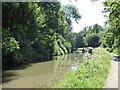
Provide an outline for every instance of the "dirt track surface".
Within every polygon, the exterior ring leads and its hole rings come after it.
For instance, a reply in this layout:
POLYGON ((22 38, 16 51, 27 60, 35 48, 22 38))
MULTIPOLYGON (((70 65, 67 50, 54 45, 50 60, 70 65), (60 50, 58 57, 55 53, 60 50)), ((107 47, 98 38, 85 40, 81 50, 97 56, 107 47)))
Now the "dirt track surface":
MULTIPOLYGON (((119 85, 118 87, 118 79, 120 79, 120 75, 118 75, 118 63, 120 66, 120 61, 119 60, 120 58, 118 58, 119 56, 111 53, 110 54, 112 58, 111 64, 112 64, 111 70, 106 80, 106 82, 103 88, 116 88, 120 87, 119 85)), ((119 88, 119 90, 120 90, 120 89, 119 88)))

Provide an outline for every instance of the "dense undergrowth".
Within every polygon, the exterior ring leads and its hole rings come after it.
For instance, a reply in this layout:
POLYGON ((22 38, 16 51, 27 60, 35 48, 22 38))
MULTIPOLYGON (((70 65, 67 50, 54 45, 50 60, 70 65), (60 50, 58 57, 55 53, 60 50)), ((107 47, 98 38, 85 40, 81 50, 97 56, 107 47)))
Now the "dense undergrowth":
POLYGON ((90 55, 86 53, 85 56, 86 59, 84 63, 82 63, 76 71, 72 71, 67 73, 63 79, 59 81, 58 82, 54 87, 55 88, 102 88, 105 82, 106 78, 107 77, 110 70, 111 65, 111 61, 110 61, 111 59, 109 54, 106 50, 101 48, 98 48, 93 50, 93 54, 91 55, 90 55))

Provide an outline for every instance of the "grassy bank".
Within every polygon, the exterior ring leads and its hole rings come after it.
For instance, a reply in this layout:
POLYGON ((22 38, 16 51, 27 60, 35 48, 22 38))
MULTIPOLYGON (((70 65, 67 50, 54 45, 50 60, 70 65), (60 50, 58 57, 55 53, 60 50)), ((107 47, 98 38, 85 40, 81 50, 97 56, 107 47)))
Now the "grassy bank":
POLYGON ((107 77, 110 70, 111 65, 111 61, 109 60, 111 60, 110 56, 108 52, 101 48, 96 48, 98 49, 94 49, 93 52, 94 52, 93 55, 89 56, 91 55, 85 54, 86 61, 80 65, 78 69, 75 71, 68 72, 62 80, 58 81, 58 83, 52 88, 102 88, 105 82, 106 78, 107 77))
POLYGON ((112 53, 117 54, 115 55, 120 55, 120 54, 115 48, 115 51, 114 49, 112 53))

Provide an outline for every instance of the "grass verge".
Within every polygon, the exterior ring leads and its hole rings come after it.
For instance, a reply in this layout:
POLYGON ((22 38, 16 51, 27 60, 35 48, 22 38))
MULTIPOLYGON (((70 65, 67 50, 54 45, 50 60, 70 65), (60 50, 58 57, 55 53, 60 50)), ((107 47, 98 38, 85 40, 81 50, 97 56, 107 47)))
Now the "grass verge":
POLYGON ((118 52, 115 48, 115 51, 114 49, 112 53, 118 55, 120 55, 120 53, 118 53, 118 52))
POLYGON ((111 58, 109 54, 105 49, 101 48, 96 48, 98 49, 93 50, 93 55, 91 55, 85 54, 85 57, 86 59, 84 63, 82 63, 76 71, 72 71, 68 72, 62 80, 58 81, 59 82, 55 85, 54 86, 53 88, 102 88, 104 86, 105 82, 106 79, 110 70, 111 66, 111 58))

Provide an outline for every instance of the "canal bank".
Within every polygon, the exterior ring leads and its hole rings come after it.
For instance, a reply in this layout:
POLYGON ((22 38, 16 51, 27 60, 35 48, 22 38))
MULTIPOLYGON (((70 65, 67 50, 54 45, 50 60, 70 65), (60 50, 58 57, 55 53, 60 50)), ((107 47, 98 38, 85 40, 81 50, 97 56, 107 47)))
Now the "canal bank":
POLYGON ((23 69, 6 71, 7 72, 3 72, 4 75, 3 80, 3 88, 102 88, 105 83, 106 77, 107 77, 110 70, 111 65, 110 60, 111 62, 111 58, 108 52, 103 49, 99 48, 93 50, 93 54, 86 53, 82 54, 80 53, 76 53, 59 56, 55 56, 53 60, 45 62, 37 63, 32 64, 27 67, 23 69))
POLYGON ((105 50, 106 49, 101 48, 98 48, 94 49, 93 53, 90 57, 90 55, 86 53, 85 56, 86 59, 85 62, 82 63, 76 71, 72 71, 66 74, 64 78, 57 83, 53 88, 102 88, 104 86, 105 82, 106 79, 110 70, 111 66, 111 58, 109 54, 110 53, 105 50))

